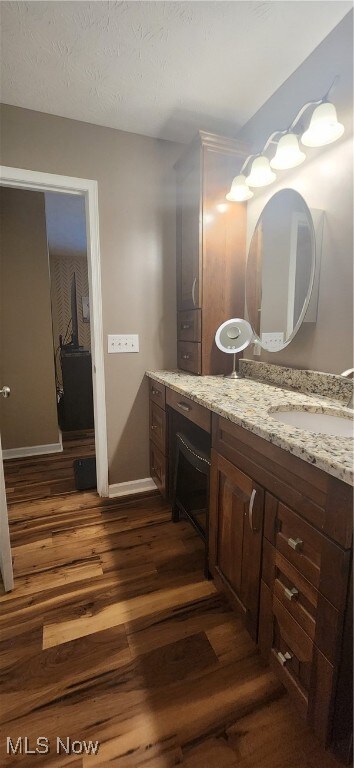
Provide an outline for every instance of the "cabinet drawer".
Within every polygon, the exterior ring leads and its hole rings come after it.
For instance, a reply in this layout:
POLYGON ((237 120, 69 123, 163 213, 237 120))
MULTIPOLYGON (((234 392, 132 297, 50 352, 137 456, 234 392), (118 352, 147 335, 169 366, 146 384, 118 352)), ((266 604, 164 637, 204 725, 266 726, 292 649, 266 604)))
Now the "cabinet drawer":
POLYGON ((178 340, 183 341, 201 342, 201 310, 194 310, 178 312, 177 323, 178 321, 177 334, 178 340))
POLYGON ((161 452, 165 454, 166 434, 166 416, 165 411, 155 404, 154 402, 150 401, 150 430, 149 428, 150 438, 161 452))
POLYGON ((337 651, 337 640, 341 622, 341 617, 339 613, 288 560, 264 538, 263 548, 262 578, 273 594, 328 659, 334 663, 337 651))
POLYGON ((168 388, 166 395, 166 403, 171 407, 210 434, 211 431, 211 414, 209 410, 173 390, 168 388))
POLYGON ((330 736, 332 707, 335 676, 333 667, 288 612, 273 595, 262 579, 261 588, 259 642, 262 654, 269 662, 283 684, 287 687, 301 714, 313 728, 323 745, 327 745, 330 736))
POLYGON ((149 395, 151 400, 164 410, 165 410, 165 391, 166 389, 164 385, 152 379, 149 379, 149 395))
POLYGON ((201 374, 201 344, 196 342, 178 341, 177 346, 177 360, 178 368, 196 374, 201 374))
POLYGON ((269 661, 283 683, 288 689, 295 700, 302 715, 306 718, 308 707, 308 693, 310 688, 314 646, 311 640, 277 599, 273 596, 262 580, 261 587, 259 642, 263 656, 269 661))
POLYGON ((162 495, 165 495, 166 489, 166 459, 162 452, 158 449, 152 440, 150 440, 150 470, 151 476, 160 491, 162 495))
POLYGON ((317 530, 289 508, 269 494, 266 494, 265 517, 265 524, 264 533, 266 537, 285 558, 317 589, 340 611, 344 609, 350 558, 350 551, 345 551, 317 530))

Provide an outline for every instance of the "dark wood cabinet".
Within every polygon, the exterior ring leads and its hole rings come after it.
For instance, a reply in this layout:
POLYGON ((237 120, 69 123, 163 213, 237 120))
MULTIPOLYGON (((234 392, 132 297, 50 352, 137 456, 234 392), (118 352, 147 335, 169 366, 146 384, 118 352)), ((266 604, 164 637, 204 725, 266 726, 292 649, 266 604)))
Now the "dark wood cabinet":
POLYGON ((167 431, 165 406, 166 402, 166 390, 165 386, 155 380, 149 379, 149 420, 150 452, 150 473, 160 492, 164 496, 166 496, 167 490, 167 484, 168 462, 166 457, 167 451, 167 431))
POLYGON ((263 521, 264 495, 263 489, 226 459, 212 450, 211 486, 210 493, 210 523, 209 544, 210 560, 209 567, 216 582, 228 596, 232 604, 244 615, 246 625, 254 640, 257 636, 263 521))
POLYGON ((344 713, 350 707, 352 691, 344 672, 343 647, 352 654, 352 631, 347 620, 351 549, 352 488, 223 418, 214 415, 211 478, 210 535, 213 573, 219 586, 236 606, 242 609, 249 627, 249 615, 254 637, 258 627, 258 643, 262 653, 287 688, 302 714, 324 745, 334 745, 340 754, 350 754, 351 726, 348 718, 340 720, 333 718, 334 706, 344 713), (259 500, 259 511, 264 503, 264 521, 262 534, 262 511, 258 512, 257 525, 261 527, 260 540, 252 538, 246 523, 251 496, 255 489, 259 500), (251 550, 245 543, 245 531, 253 545, 251 550), (260 585, 259 622, 257 580, 260 585), (253 598, 252 611, 246 613, 253 598))
MULTIPOLYGON (((151 473, 157 485, 165 495, 167 466, 173 471, 172 447, 166 439, 167 421, 183 417, 185 425, 198 429, 212 441, 209 519, 209 568, 217 586, 241 616, 252 638, 257 642, 262 654, 289 692, 302 715, 324 745, 329 747, 348 763, 352 754, 352 585, 351 574, 352 552, 352 488, 343 482, 211 411, 188 397, 150 380, 151 473)), ((184 310, 183 322, 189 323, 189 310, 184 310)))
POLYGON ((244 317, 244 281, 246 250, 246 209, 244 203, 226 203, 225 196, 247 153, 245 146, 235 140, 200 131, 176 165, 177 177, 177 297, 178 319, 177 329, 178 347, 178 367, 191 373, 202 374, 223 373, 229 369, 230 363, 226 356, 218 350, 214 341, 215 333, 220 324, 231 317, 244 317))

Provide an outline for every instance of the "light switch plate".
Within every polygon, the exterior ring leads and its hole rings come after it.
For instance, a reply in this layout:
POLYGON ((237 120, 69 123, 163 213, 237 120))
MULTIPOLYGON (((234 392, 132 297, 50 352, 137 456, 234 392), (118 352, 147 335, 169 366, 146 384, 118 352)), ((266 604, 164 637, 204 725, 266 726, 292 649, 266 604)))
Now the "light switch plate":
POLYGON ((128 353, 139 352, 139 338, 138 334, 127 334, 121 335, 115 334, 117 335, 108 335, 108 353, 128 353))

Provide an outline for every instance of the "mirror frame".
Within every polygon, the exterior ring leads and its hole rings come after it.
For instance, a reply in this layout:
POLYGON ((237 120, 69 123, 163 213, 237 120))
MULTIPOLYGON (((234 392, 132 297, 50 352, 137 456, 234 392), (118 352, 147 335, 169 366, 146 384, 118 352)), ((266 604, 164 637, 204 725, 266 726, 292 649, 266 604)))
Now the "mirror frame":
POLYGON ((298 332, 304 320, 312 295, 316 270, 317 257, 315 229, 311 210, 302 196, 297 190, 286 187, 279 190, 267 200, 258 218, 251 237, 248 249, 245 274, 245 305, 248 321, 252 328, 254 335, 254 341, 261 346, 261 348, 267 352, 272 354, 280 352, 288 346, 298 332), (286 191, 296 193, 301 199, 305 207, 305 211, 308 215, 311 234, 313 256, 308 290, 305 301, 297 322, 292 332, 285 342, 276 350, 271 350, 264 346, 261 339, 254 329, 249 315, 247 297, 247 272, 249 261, 249 255, 253 238, 266 208, 276 197, 286 191))

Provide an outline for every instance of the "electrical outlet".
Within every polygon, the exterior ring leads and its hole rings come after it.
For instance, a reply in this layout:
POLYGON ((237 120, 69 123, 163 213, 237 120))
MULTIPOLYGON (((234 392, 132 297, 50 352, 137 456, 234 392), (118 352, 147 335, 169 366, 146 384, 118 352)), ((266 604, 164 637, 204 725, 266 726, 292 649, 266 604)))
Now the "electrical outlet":
POLYGON ((262 347, 270 351, 278 351, 281 346, 283 345, 284 341, 284 332, 272 332, 270 333, 262 333, 262 347))
POLYGON ((138 334, 130 334, 120 335, 108 335, 108 353, 126 353, 139 352, 139 338, 138 334))
POLYGON ((260 356, 262 348, 260 343, 256 341, 256 342, 253 343, 253 355, 256 356, 260 356))

